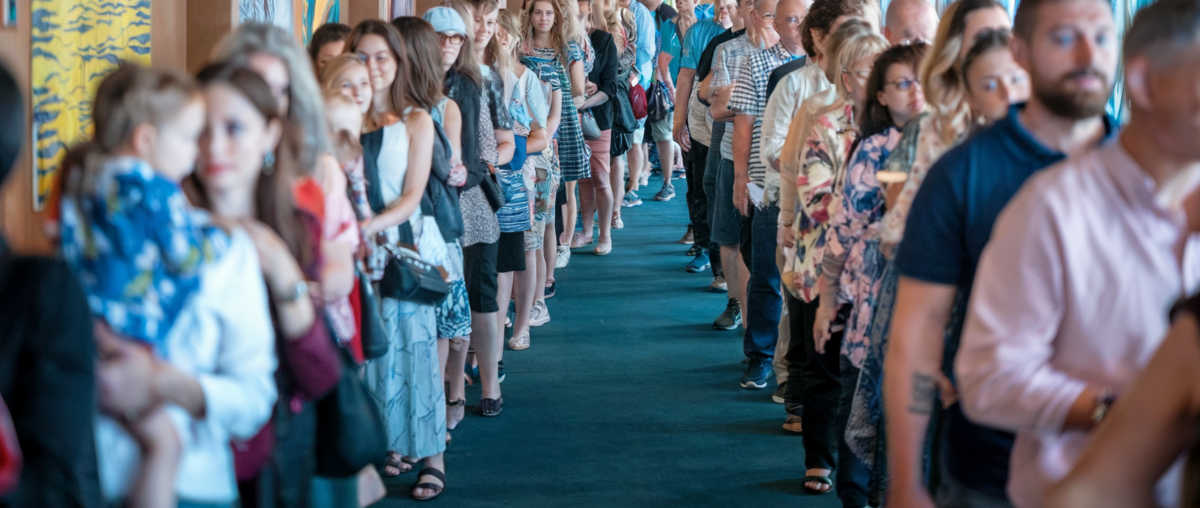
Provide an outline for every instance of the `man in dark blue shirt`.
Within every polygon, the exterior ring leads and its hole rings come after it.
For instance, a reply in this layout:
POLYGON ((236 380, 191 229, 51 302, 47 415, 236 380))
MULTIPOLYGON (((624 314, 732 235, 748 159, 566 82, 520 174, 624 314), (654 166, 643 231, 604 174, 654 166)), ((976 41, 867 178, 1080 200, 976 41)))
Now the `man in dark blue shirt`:
MULTIPOLYGON (((997 216, 1027 178, 1043 168, 1097 146, 1114 135, 1114 122, 1103 114, 1116 75, 1116 34, 1105 32, 1113 24, 1111 10, 1103 0, 1024 0, 1017 13, 1012 48, 1016 61, 1030 73, 1033 93, 1027 104, 1012 107, 1007 117, 948 152, 932 166, 911 207, 895 263, 901 274, 885 368, 885 410, 887 414, 889 470, 893 475, 887 504, 898 506, 935 506, 924 486, 922 456, 929 417, 935 407, 939 385, 951 377, 975 270, 997 216)), ((956 403, 948 408, 940 440, 942 456, 936 506, 1008 507, 1005 490, 1013 435, 969 423, 956 403)))

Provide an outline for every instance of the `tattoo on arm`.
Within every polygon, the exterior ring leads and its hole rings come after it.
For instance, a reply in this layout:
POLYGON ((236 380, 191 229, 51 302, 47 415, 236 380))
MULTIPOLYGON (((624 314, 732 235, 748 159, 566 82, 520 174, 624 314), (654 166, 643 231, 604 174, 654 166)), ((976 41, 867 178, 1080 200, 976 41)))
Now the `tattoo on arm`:
POLYGON ((912 383, 912 399, 908 408, 909 413, 921 415, 928 415, 932 413, 934 407, 937 391, 937 381, 933 375, 919 374, 913 374, 912 383))

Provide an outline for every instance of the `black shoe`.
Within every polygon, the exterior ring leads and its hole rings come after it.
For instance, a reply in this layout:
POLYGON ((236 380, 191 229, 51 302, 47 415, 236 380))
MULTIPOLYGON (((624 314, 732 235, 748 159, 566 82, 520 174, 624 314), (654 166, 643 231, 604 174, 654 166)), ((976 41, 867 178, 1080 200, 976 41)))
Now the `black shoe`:
POLYGON ((741 379, 741 387, 748 389, 760 389, 765 388, 772 373, 771 361, 757 359, 751 361, 748 365, 744 374, 741 379))
POLYGON ((553 298, 556 293, 556 282, 554 282, 544 289, 544 298, 546 299, 553 298))
POLYGON ((729 299, 726 310, 713 322, 714 328, 720 330, 732 330, 738 327, 742 322, 742 318, 740 312, 740 306, 737 299, 729 299))
POLYGON ((480 415, 487 417, 492 417, 497 416, 501 413, 503 406, 503 397, 496 399, 483 398, 480 402, 480 415))
POLYGON ((789 394, 788 393, 788 382, 786 381, 779 384, 772 396, 772 401, 778 404, 786 404, 789 394))

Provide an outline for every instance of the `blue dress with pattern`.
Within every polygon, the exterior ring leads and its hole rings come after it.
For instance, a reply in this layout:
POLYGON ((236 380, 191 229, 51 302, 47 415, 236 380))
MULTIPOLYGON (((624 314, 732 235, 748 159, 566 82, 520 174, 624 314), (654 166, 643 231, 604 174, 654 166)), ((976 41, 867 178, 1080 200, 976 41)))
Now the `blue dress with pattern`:
MULTIPOLYGON (((526 52, 521 58, 521 62, 527 67, 536 71, 543 81, 551 83, 558 81, 556 88, 562 91, 562 103, 561 122, 555 137, 558 147, 558 158, 563 181, 577 181, 591 176, 589 160, 590 154, 584 142, 578 112, 571 98, 572 85, 568 71, 564 67, 557 51, 551 48, 528 47, 526 52)), ((578 45, 572 41, 568 43, 568 62, 585 61, 585 55, 578 45)))

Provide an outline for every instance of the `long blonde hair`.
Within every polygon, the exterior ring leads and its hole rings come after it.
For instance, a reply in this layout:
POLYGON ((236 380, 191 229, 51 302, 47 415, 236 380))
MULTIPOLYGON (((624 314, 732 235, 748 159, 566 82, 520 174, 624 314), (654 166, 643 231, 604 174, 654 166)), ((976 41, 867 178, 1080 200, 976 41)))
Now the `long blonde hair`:
POLYGON ((517 51, 522 41, 520 15, 513 11, 506 9, 500 9, 497 20, 498 28, 503 30, 510 39, 510 47, 506 52, 500 45, 498 32, 492 39, 485 53, 489 65, 495 66, 507 82, 508 73, 512 72, 518 63, 517 51))
POLYGON ((964 43, 965 17, 974 11, 990 8, 1003 7, 994 0, 960 0, 948 6, 942 18, 933 44, 920 69, 920 80, 930 112, 930 119, 944 146, 952 146, 968 133, 973 122, 971 111, 965 99, 965 80, 960 71, 960 57, 964 43))
POLYGON ((554 0, 559 5, 555 7, 562 11, 564 20, 563 29, 564 38, 569 41, 573 41, 581 47, 586 44, 585 39, 587 35, 584 30, 578 19, 579 15, 577 0, 554 0))
POLYGON ((624 30, 635 26, 632 13, 627 9, 620 6, 618 0, 598 0, 601 2, 608 31, 614 38, 618 44, 618 48, 622 51, 630 44, 636 42, 637 35, 635 30, 624 30), (611 2, 612 7, 608 8, 602 5, 611 2))

